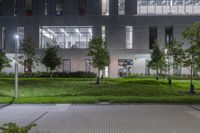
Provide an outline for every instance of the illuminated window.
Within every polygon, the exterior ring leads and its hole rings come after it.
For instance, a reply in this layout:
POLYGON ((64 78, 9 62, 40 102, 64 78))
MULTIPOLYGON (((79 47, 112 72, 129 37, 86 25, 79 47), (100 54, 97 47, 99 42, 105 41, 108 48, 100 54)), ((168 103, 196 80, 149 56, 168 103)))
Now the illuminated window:
POLYGON ((126 49, 132 49, 133 47, 133 27, 131 26, 126 26, 126 49))
POLYGON ((133 73, 133 60, 131 59, 119 59, 118 62, 118 73, 120 77, 122 77, 130 75, 133 73))
POLYGON ((56 41, 56 43, 55 45, 59 48, 66 49, 70 49, 70 48, 74 49, 75 48, 84 49, 88 48, 89 42, 92 38, 93 34, 93 30, 91 26, 42 26, 44 27, 40 27, 40 46, 41 48, 45 48, 46 46, 46 42, 52 41, 56 41))
POLYGON ((48 15, 48 0, 43 0, 43 13, 44 15, 48 15))
POLYGON ((102 26, 102 38, 105 42, 106 36, 106 30, 105 26, 102 26))
POLYGON ((170 15, 177 14, 187 15, 192 14, 200 14, 200 0, 138 0, 138 7, 137 5, 138 10, 138 14, 166 14, 170 15))
POLYGON ((63 4, 64 6, 64 1, 62 0, 56 0, 56 16, 62 16, 63 14, 63 6, 64 8, 63 4))
POLYGON ((6 31, 5 27, 2 27, 1 31, 2 33, 2 38, 1 43, 2 41, 1 49, 4 50, 5 50, 6 46, 5 47, 6 37, 6 31))
POLYGON ((25 15, 28 16, 32 16, 32 11, 33 13, 32 8, 32 0, 25 0, 25 15))
POLYGON ((165 28, 165 44, 167 45, 171 43, 172 43, 173 39, 173 27, 172 26, 168 26, 166 27, 165 28))
POLYGON ((109 16, 109 0, 102 0, 102 15, 105 16, 109 16))
POLYGON ((125 15, 125 0, 118 0, 118 15, 125 15))
POLYGON ((19 37, 19 46, 18 46, 19 48, 22 44, 24 40, 24 27, 17 27, 17 34, 19 37))

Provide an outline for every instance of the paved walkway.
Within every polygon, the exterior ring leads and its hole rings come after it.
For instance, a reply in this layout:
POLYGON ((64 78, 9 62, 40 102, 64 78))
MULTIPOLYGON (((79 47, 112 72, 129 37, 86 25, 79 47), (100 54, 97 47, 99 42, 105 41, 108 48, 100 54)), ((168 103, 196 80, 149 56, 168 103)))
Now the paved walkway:
POLYGON ((26 125, 34 121, 38 126, 32 130, 31 133, 96 133, 200 133, 200 110, 199 112, 200 106, 173 105, 64 105, 61 104, 57 105, 13 105, 0 109, 0 126, 4 123, 11 122, 16 122, 21 125, 26 125))

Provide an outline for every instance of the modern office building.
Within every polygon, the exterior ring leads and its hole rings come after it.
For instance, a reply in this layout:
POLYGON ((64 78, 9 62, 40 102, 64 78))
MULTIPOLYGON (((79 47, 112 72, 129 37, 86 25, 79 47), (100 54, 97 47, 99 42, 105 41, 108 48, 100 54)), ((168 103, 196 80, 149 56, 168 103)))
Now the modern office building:
MULTIPOLYGON (((164 49, 174 38, 179 41, 184 42, 184 48, 191 45, 185 40, 184 40, 181 33, 185 26, 192 24, 196 22, 200 21, 200 0, 0 0, 0 43, 1 49, 5 51, 10 58, 13 59, 15 51, 15 47, 16 39, 14 38, 15 34, 19 34, 18 44, 22 43, 23 39, 29 36, 32 36, 38 49, 38 54, 41 54, 46 45, 46 41, 56 40, 59 51, 59 55, 62 59, 62 64, 57 71, 73 72, 76 71, 89 71, 96 72, 96 69, 93 68, 91 64, 91 58, 87 56, 87 50, 90 39, 95 36, 100 36, 107 40, 108 46, 111 56, 111 64, 103 72, 105 76, 116 77, 125 74, 149 74, 150 71, 147 65, 149 60, 152 46, 156 39, 159 43, 160 47, 164 49)), ((179 68, 173 69, 172 73, 177 74, 187 74, 188 72, 186 68, 179 68)), ((44 71, 46 70, 44 66, 40 65, 38 69, 33 71, 44 71)), ((13 72, 15 67, 3 69, 7 72, 13 72)), ((20 66, 20 71, 24 72, 24 66, 20 66)))

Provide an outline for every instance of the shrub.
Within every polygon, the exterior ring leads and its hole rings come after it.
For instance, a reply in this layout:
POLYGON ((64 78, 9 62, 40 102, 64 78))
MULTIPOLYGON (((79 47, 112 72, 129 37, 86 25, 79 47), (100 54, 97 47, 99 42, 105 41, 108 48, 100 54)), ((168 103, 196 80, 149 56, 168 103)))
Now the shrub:
POLYGON ((7 123, 9 124, 4 124, 3 127, 0 127, 0 130, 4 131, 1 133, 28 133, 32 128, 33 127, 37 126, 35 125, 37 124, 31 124, 25 127, 21 127, 14 123, 7 123))
MULTIPOLYGON (((78 71, 80 72, 57 72, 53 73, 53 77, 56 78, 95 78, 96 76, 96 74, 92 72, 84 72, 78 71)), ((51 73, 45 72, 37 72, 33 73, 19 73, 19 77, 22 78, 47 78, 51 77, 51 73)), ((0 78, 13 78, 15 77, 15 73, 0 73, 0 78)))

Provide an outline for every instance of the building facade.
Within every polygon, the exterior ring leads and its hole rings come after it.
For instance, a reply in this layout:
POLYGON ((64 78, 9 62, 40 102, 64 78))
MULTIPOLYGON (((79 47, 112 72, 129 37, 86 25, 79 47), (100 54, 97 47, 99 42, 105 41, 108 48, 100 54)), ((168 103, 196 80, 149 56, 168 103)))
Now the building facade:
MULTIPOLYGON (((155 73, 147 67, 152 47, 156 39, 162 50, 174 39, 183 42, 185 49, 191 45, 182 37, 182 32, 185 27, 194 23, 200 21, 200 0, 0 0, 0 39, 1 49, 5 51, 10 58, 13 59, 15 51, 15 46, 16 40, 14 37, 17 33, 19 36, 18 44, 22 43, 23 39, 31 36, 34 40, 38 51, 38 55, 41 55, 46 46, 46 42, 56 40, 56 45, 59 49, 59 55, 62 59, 62 64, 57 71, 73 72, 76 71, 87 71, 96 72, 96 69, 91 66, 91 58, 87 56, 87 50, 90 39, 95 36, 101 36, 102 38, 107 40, 108 46, 111 56, 111 62, 110 66, 106 67, 103 74, 108 77, 118 77, 129 74, 144 74, 155 73)), ((181 67, 179 68, 174 68, 171 74, 187 74, 188 72, 186 68, 181 67)), ((42 65, 34 71, 46 71, 46 68, 42 65)), ((5 72, 14 72, 14 67, 4 69, 5 72)), ((24 66, 20 66, 20 71, 24 72, 24 66)))

